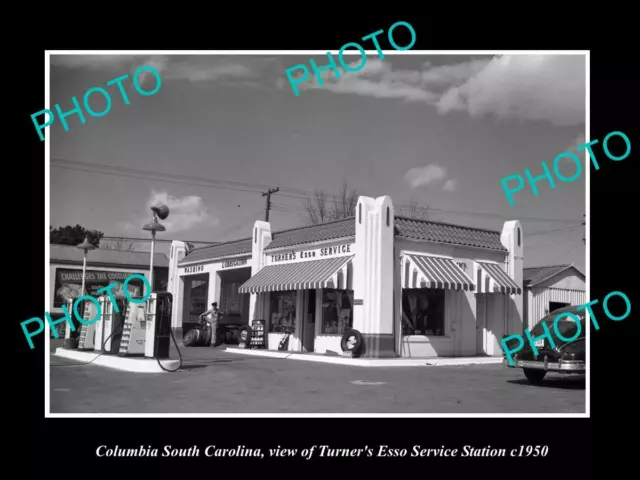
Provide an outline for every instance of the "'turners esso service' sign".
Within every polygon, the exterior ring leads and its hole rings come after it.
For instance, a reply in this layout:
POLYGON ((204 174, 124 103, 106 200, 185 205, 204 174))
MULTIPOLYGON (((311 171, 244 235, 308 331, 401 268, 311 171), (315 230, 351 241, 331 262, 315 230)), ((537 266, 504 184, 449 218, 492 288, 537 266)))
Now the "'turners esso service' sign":
POLYGON ((349 256, 354 254, 354 246, 353 242, 348 244, 344 244, 305 250, 293 250, 285 252, 280 252, 266 255, 268 264, 274 264, 291 263, 337 257, 344 256, 349 256))

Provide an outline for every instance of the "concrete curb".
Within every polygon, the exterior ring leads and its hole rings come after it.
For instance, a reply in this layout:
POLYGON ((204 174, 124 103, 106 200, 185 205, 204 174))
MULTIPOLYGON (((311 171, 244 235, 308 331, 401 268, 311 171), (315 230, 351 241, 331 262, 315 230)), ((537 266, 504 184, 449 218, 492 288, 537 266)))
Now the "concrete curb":
MULTIPOLYGON (((97 365, 124 371, 136 373, 167 373, 161 368, 156 359, 150 358, 140 358, 122 357, 114 355, 101 355, 93 351, 86 351, 72 350, 61 348, 57 348, 53 355, 60 357, 87 363, 91 362, 91 365, 97 365)), ((161 361, 163 366, 169 370, 173 370, 177 368, 179 364, 179 360, 162 359, 161 361)))
POLYGON ((298 360, 321 363, 366 367, 391 367, 434 366, 469 365, 484 364, 502 364, 503 357, 468 357, 446 358, 423 358, 419 359, 407 358, 377 359, 370 359, 354 358, 335 356, 326 356, 306 354, 291 352, 278 352, 261 350, 243 349, 228 347, 224 351, 231 353, 253 356, 298 360))

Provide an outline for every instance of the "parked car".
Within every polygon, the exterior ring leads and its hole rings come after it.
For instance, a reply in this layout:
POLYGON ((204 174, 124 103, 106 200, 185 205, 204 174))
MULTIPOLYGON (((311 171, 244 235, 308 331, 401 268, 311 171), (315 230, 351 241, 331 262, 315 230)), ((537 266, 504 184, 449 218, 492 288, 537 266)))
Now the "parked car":
MULTIPOLYGON (((503 361, 504 365, 510 368, 522 368, 525 376, 531 383, 539 383, 546 376, 547 372, 552 372, 570 374, 586 374, 586 333, 585 310, 577 310, 578 306, 569 306, 552 311, 531 329, 531 338, 538 338, 545 333, 543 325, 546 325, 553 338, 554 348, 546 337, 536 341, 535 345, 539 355, 534 355, 533 349, 525 336, 525 345, 518 351, 512 355, 513 365, 510 364, 506 354, 503 361), (578 337, 574 340, 567 342, 559 339, 554 328, 555 319, 559 314, 570 312, 580 318, 581 331, 578 337)), ((573 338, 576 334, 578 328, 574 318, 570 317, 564 317, 557 323, 557 330, 564 338, 573 338)))

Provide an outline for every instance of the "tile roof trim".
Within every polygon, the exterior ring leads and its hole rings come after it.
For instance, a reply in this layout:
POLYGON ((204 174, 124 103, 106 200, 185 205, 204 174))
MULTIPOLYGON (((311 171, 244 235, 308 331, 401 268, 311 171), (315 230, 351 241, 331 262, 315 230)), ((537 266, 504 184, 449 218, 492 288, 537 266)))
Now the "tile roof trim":
MULTIPOLYGON (((96 262, 87 260, 87 269, 94 268, 112 268, 120 270, 120 271, 129 269, 134 270, 149 271, 149 264, 121 264, 106 262, 96 262)), ((83 261, 67 260, 60 260, 52 259, 50 262, 50 266, 78 266, 82 269, 83 261)), ((158 265, 154 263, 154 269, 168 269, 169 265, 158 265)))
POLYGON ((400 215, 396 215, 394 219, 399 219, 417 222, 431 224, 445 225, 451 227, 484 232, 501 235, 501 231, 496 230, 492 230, 474 227, 467 226, 458 224, 454 224, 445 222, 428 220, 413 218, 400 215))
POLYGON ((227 259, 231 259, 247 257, 252 257, 252 252, 250 251, 235 254, 209 258, 190 261, 184 261, 189 258, 185 256, 185 260, 178 263, 178 267, 200 264, 215 263, 219 263, 219 261, 227 259))
POLYGON ((323 240, 294 244, 287 246, 273 248, 269 248, 268 245, 264 250, 264 252, 274 252, 284 250, 293 249, 302 246, 311 247, 316 245, 320 246, 324 244, 342 240, 355 240, 355 236, 351 235, 346 237, 336 237, 323 240))
MULTIPOLYGON (((144 260, 139 263, 107 262, 98 260, 95 255, 88 254, 87 259, 87 265, 91 264, 104 266, 109 265, 114 265, 116 269, 125 266, 139 266, 143 269, 148 269, 149 265, 150 251, 136 251, 103 249, 97 248, 94 252, 102 253, 103 252, 131 254, 136 254, 142 257, 144 254, 144 260)), ((49 243, 49 263, 59 263, 70 264, 83 263, 82 256, 78 259, 61 258, 54 253, 54 250, 79 252, 78 246, 55 244, 49 243)), ((166 254, 159 252, 155 252, 154 257, 154 263, 161 267, 168 268, 169 264, 169 259, 166 254)))
POLYGON ((350 217, 345 217, 341 219, 333 220, 326 222, 322 222, 314 224, 296 227, 284 230, 277 231, 271 232, 274 234, 281 234, 293 231, 307 229, 315 227, 320 226, 330 225, 336 223, 342 223, 340 222, 346 223, 349 219, 355 222, 356 216, 348 216, 350 217))
MULTIPOLYGON (((209 248, 211 249, 214 248, 222 246, 230 245, 235 243, 239 243, 245 241, 249 241, 249 240, 253 241, 253 237, 247 237, 242 239, 230 240, 231 241, 217 243, 213 245, 209 245, 201 247, 195 248, 193 249, 191 253, 209 248)), ((182 242, 185 243, 187 242, 182 242)))
POLYGON ((424 244, 425 243, 431 243, 450 246, 456 246, 464 248, 474 249, 478 250, 498 252, 498 253, 507 254, 508 252, 507 248, 499 249, 495 249, 487 247, 475 246, 465 244, 450 242, 442 242, 433 240, 429 240, 421 239, 399 235, 395 235, 396 238, 401 238, 404 240, 412 242, 424 244))

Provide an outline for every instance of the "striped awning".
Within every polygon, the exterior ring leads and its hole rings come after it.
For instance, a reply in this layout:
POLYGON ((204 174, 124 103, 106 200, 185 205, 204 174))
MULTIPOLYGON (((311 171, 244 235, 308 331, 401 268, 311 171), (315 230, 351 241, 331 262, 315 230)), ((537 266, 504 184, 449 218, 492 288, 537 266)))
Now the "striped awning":
POLYGON ((493 293, 516 294, 521 294, 523 289, 497 264, 477 261, 478 266, 477 273, 478 279, 477 281, 479 293, 493 293))
POLYGON ((303 289, 327 288, 344 289, 353 289, 352 282, 352 265, 351 261, 354 255, 351 256, 276 265, 268 265, 263 268, 239 288, 239 293, 257 293, 303 289))
POLYGON ((402 288, 434 288, 473 291, 474 287, 472 279, 457 265, 453 259, 426 255, 410 254, 404 254, 402 265, 402 288))

